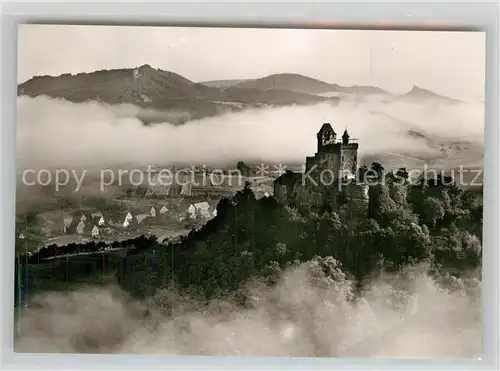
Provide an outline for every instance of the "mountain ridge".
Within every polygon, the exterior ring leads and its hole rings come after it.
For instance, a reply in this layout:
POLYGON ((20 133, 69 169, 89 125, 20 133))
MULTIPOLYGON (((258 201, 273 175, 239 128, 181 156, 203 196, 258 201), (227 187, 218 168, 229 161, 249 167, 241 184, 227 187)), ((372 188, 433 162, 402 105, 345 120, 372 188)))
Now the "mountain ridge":
POLYGON ((153 71, 173 85, 180 87, 184 85, 196 88, 211 95, 211 98, 224 99, 223 92, 234 88, 267 91, 289 91, 293 93, 299 93, 313 95, 329 92, 355 92, 362 90, 368 93, 376 93, 391 94, 379 87, 355 85, 351 86, 342 86, 338 84, 331 84, 318 79, 295 73, 283 73, 270 75, 255 79, 238 79, 216 80, 201 82, 195 82, 173 72, 153 68, 146 64, 139 67, 122 69, 99 70, 74 74, 67 73, 56 76, 43 75, 34 77, 18 85, 18 95, 39 95, 43 94, 50 95, 55 90, 65 90, 82 88, 81 80, 88 79, 92 83, 101 84, 122 79, 129 83, 131 70, 140 75, 144 72, 148 75, 153 71), (75 84, 75 80, 80 80, 80 86, 75 84), (57 83, 63 87, 54 87, 57 83), (301 87, 296 85, 307 85, 301 87))
POLYGON ((233 112, 249 108, 254 108, 270 106, 305 105, 325 102, 338 103, 338 99, 282 89, 261 90, 253 88, 231 88, 221 89, 194 82, 176 73, 153 68, 149 65, 143 65, 137 68, 129 69, 101 70, 88 73, 64 74, 57 76, 36 76, 18 86, 18 96, 27 96, 34 97, 45 95, 55 98, 62 98, 71 102, 80 103, 91 101, 98 101, 109 104, 118 104, 129 103, 144 109, 154 109, 158 111, 183 111, 187 113, 179 122, 172 122, 181 124, 187 120, 199 119, 209 117, 228 112, 233 112))
MULTIPOLYGON (((147 64, 133 68, 102 70, 73 74, 67 73, 56 76, 36 76, 18 85, 17 95, 35 97, 46 95, 53 98, 61 98, 74 103, 96 101, 113 105, 118 104, 131 104, 143 110, 137 116, 145 125, 167 121, 173 124, 182 124, 188 121, 210 117, 230 112, 236 112, 249 108, 275 107, 295 105, 308 105, 320 103, 329 103, 336 105, 344 94, 359 94, 363 95, 380 94, 395 97, 381 88, 370 86, 344 86, 329 83, 310 77, 295 73, 284 73, 271 75, 256 79, 230 80, 215 80, 211 82, 195 82, 177 73, 154 68, 147 64), (327 96, 326 93, 340 94, 340 96, 327 96)), ((441 96, 431 91, 414 86, 412 90, 394 98, 411 101, 427 98, 440 99, 449 103, 458 101, 451 98, 441 96)))

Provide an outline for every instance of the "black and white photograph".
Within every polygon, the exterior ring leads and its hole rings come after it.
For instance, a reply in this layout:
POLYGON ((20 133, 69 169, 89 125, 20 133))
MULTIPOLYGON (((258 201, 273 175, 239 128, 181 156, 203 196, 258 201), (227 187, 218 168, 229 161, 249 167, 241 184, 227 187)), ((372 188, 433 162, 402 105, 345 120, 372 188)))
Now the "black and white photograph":
POLYGON ((483 183, 486 37, 484 32, 356 30, 269 28, 66 25, 23 24, 18 27, 15 258, 14 351, 21 353, 70 353, 298 357, 480 358, 482 352, 481 277, 483 238, 483 183))

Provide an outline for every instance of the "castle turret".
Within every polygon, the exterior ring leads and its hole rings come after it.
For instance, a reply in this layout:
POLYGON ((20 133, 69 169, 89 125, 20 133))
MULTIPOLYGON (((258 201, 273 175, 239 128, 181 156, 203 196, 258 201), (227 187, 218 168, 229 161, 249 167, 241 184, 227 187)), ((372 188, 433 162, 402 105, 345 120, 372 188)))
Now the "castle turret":
POLYGON ((342 137, 342 142, 344 145, 349 144, 349 139, 350 137, 347 131, 347 128, 344 132, 343 136, 342 137))

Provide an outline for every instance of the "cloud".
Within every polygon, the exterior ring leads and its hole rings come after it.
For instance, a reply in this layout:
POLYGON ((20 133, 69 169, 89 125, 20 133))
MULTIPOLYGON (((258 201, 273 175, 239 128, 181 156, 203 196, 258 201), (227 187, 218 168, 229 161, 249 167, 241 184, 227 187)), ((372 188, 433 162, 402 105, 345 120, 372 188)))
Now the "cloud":
POLYGON ((361 156, 384 152, 438 153, 437 148, 431 148, 428 142, 406 136, 409 129, 417 130, 439 142, 440 137, 473 141, 483 143, 484 109, 483 104, 469 103, 454 105, 445 105, 432 101, 417 104, 401 102, 386 102, 379 100, 348 100, 335 107, 325 104, 303 107, 293 107, 254 109, 189 122, 181 126, 164 123, 145 127, 137 117, 147 115, 165 120, 183 112, 159 113, 150 110, 146 112, 132 105, 112 106, 96 102, 78 104, 46 97, 19 97, 18 102, 18 163, 20 167, 108 167, 125 163, 140 164, 165 164, 180 163, 205 164, 234 164, 240 160, 252 160, 282 162, 304 162, 305 156, 313 155, 316 150, 316 133, 323 122, 329 122, 340 137, 346 127, 352 137, 359 139, 361 156))

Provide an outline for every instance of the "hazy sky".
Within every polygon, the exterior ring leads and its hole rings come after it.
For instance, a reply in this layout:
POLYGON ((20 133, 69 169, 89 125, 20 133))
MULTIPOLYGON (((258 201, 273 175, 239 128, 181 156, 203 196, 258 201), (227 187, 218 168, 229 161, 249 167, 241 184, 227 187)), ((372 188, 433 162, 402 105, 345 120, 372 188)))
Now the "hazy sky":
POLYGON ((23 82, 35 75, 58 75, 64 73, 88 72, 101 69, 128 68, 149 64, 153 67, 175 72, 193 81, 248 78, 257 78, 276 73, 299 73, 329 82, 345 85, 369 85, 378 86, 394 93, 402 93, 417 85, 451 97, 471 99, 480 99, 484 97, 485 64, 485 33, 398 31, 299 30, 147 27, 21 25, 19 31, 19 43, 18 82, 23 82))

